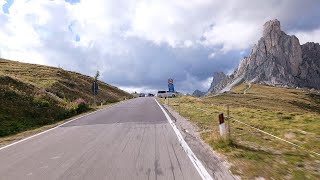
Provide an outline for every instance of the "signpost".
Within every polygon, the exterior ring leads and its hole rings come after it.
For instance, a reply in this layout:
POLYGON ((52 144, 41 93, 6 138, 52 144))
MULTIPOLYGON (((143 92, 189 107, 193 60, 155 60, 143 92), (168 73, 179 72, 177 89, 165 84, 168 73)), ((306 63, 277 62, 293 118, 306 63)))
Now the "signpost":
POLYGON ((95 97, 98 93, 98 89, 99 89, 97 81, 94 81, 91 88, 92 90, 94 102, 94 106, 96 106, 96 98, 95 97))
POLYGON ((174 90, 173 79, 169 78, 171 79, 168 79, 168 91, 170 92, 174 92, 174 90))

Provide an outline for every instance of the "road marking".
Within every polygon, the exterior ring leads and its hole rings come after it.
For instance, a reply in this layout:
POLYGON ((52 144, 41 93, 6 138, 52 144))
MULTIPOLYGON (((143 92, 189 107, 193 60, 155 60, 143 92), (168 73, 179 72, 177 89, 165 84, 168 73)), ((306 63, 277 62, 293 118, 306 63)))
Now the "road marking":
POLYGON ((123 102, 124 102, 126 101, 121 101, 121 102, 114 104, 110 106, 108 106, 102 109, 98 110, 95 111, 81 116, 70 120, 64 123, 52 128, 47 130, 31 136, 15 142, 0 148, 0 151, 6 148, 10 147, 14 145, 25 141, 35 137, 43 134, 58 128, 66 124, 82 118, 98 112, 119 104, 123 102))
POLYGON ((184 150, 191 161, 196 169, 203 180, 213 180, 212 178, 200 161, 195 155, 191 149, 183 138, 183 137, 176 126, 173 122, 170 117, 167 113, 155 98, 154 99, 163 112, 178 138, 179 141, 183 149, 184 150))

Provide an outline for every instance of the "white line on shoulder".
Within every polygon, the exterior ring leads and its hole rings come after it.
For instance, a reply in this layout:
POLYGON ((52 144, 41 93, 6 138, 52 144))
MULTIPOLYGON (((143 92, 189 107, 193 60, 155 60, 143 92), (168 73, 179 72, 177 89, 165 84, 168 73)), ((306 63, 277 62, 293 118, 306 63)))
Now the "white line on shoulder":
POLYGON ((169 123, 173 129, 178 138, 179 141, 182 147, 193 164, 196 169, 203 180, 212 180, 212 178, 205 168, 201 162, 196 156, 183 138, 183 137, 176 126, 173 122, 170 117, 167 113, 155 98, 154 99, 165 115, 169 123))

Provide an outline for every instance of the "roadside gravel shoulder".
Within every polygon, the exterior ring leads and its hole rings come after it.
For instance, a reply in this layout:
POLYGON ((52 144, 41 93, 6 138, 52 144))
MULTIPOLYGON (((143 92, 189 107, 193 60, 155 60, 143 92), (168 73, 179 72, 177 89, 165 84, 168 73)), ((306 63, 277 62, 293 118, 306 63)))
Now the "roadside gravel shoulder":
POLYGON ((216 152, 212 150, 212 148, 202 140, 196 126, 173 110, 173 109, 166 105, 163 105, 166 110, 169 114, 173 121, 177 121, 175 123, 185 140, 197 157, 203 164, 211 176, 215 179, 221 179, 225 180, 234 179, 240 179, 240 177, 233 175, 229 169, 230 165, 221 155, 216 152))

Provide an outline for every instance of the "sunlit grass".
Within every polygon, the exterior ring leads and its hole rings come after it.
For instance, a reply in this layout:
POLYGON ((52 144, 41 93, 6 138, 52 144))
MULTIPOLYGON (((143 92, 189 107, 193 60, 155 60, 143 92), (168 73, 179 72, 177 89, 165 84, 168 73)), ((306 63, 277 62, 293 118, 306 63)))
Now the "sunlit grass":
MULTIPOLYGON (((320 153, 320 112, 319 95, 295 89, 278 88, 253 84, 251 88, 246 94, 242 94, 247 87, 246 83, 241 85, 232 90, 238 94, 227 94, 202 98, 198 98, 186 96, 170 99, 170 105, 180 105, 181 115, 185 117, 197 125, 200 129, 200 131, 211 130, 210 132, 202 133, 202 138, 215 150, 225 155, 233 165, 232 170, 234 173, 246 178, 263 177, 269 179, 320 179, 320 157, 311 153, 310 151, 320 153), (230 105, 230 116, 236 119, 249 124, 255 127, 292 142, 304 148, 298 148, 247 127, 234 121, 231 121, 231 140, 227 141, 223 141, 219 136, 218 127, 218 114, 222 112, 226 115, 227 111, 226 105, 230 105)), ((171 106, 178 112, 179 106, 171 106)))
MULTIPOLYGON (((60 68, 11 61, 0 59, 0 137, 7 136, 58 122, 75 115, 81 113, 76 104, 78 100, 85 102, 85 109, 90 109, 88 104, 93 104, 93 98, 91 90, 91 85, 93 81, 92 77, 87 76, 74 72, 66 71, 60 68)), ((103 104, 108 104, 121 101, 125 98, 129 98, 132 96, 125 92, 103 82, 99 81, 99 93, 96 97, 96 101, 98 105, 103 104)))

